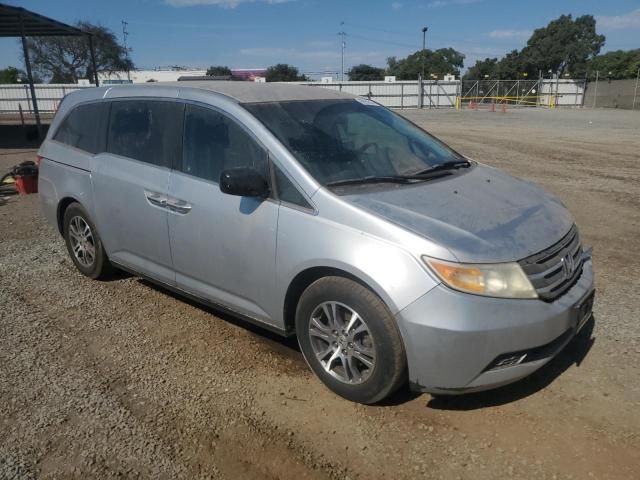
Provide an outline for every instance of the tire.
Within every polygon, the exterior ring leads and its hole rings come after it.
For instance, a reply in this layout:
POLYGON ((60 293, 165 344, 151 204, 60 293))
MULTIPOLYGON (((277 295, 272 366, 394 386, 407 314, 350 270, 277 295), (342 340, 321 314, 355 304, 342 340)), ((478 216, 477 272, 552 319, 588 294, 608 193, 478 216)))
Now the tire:
POLYGON ((78 203, 72 203, 65 209, 63 220, 63 234, 68 252, 74 264, 79 271, 86 276, 93 279, 98 279, 106 277, 113 273, 114 269, 109 262, 102 243, 96 228, 85 209, 78 203), (87 233, 86 227, 89 234, 82 238, 82 235, 87 233), (78 250, 78 255, 74 250, 78 250))
POLYGON ((402 341, 395 320, 382 300, 370 290, 357 282, 343 277, 324 277, 314 282, 303 292, 296 309, 296 329, 298 341, 305 360, 309 366, 328 388, 346 399, 363 404, 377 403, 393 393, 406 379, 406 357, 402 341))

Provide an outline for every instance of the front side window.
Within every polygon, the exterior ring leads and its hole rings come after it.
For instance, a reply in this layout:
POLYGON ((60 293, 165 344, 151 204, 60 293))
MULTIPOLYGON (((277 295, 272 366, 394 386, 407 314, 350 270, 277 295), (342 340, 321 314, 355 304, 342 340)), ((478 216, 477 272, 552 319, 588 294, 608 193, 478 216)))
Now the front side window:
POLYGON ((107 148, 108 152, 159 166, 170 167, 179 153, 178 148, 181 139, 183 105, 175 102, 171 102, 147 100, 112 101, 110 116, 107 148))
POLYGON ((223 170, 236 167, 252 167, 267 178, 267 153, 245 130, 232 119, 222 113, 212 109, 187 104, 185 115, 183 142, 183 150, 181 172, 218 183, 223 170))
POLYGON ((54 135, 53 139, 65 144, 85 151, 93 154, 98 153, 99 145, 101 142, 99 138, 99 126, 101 123, 102 114, 105 103, 96 103, 81 105, 73 109, 64 119, 54 135))
POLYGON ((273 165, 275 184, 276 189, 279 200, 305 208, 312 208, 311 206, 293 183, 276 165, 273 165))
POLYGON ((381 106, 363 99, 292 101, 244 104, 245 108, 261 121, 292 153, 317 181, 323 185, 346 180, 385 176, 414 175, 429 168, 449 162, 463 161, 462 157, 441 142, 402 117, 381 106))

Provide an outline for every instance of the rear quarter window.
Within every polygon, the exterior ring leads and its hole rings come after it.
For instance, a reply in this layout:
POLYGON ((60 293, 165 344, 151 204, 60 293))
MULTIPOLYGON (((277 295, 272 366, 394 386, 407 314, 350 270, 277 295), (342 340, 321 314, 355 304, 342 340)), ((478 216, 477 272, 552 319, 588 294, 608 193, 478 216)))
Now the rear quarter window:
POLYGON ((90 153, 95 154, 100 150, 100 134, 105 104, 104 102, 81 105, 76 107, 65 117, 55 133, 53 139, 64 144, 71 146, 90 153))

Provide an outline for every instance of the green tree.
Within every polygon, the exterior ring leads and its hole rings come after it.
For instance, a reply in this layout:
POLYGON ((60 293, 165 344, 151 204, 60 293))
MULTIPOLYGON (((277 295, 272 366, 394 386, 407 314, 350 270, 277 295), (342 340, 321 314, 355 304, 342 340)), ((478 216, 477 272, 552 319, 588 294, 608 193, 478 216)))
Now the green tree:
POLYGON ((572 77, 580 78, 585 75, 588 63, 597 55, 605 42, 605 37, 596 33, 596 21, 592 15, 584 15, 573 19, 571 15, 561 15, 546 26, 535 30, 521 53, 524 61, 530 70, 529 75, 536 74, 540 69, 544 72, 551 71, 562 75, 566 72, 570 73, 572 77))
POLYGON ((304 81, 308 78, 304 75, 300 75, 298 70, 296 67, 286 64, 278 64, 273 66, 268 67, 266 71, 266 82, 304 81))
POLYGON ((433 51, 428 49, 417 51, 403 59, 398 60, 394 57, 387 58, 387 75, 394 75, 400 80, 416 80, 422 71, 422 64, 424 58, 424 64, 425 78, 428 79, 430 75, 434 74, 441 76, 448 74, 459 76, 464 63, 464 55, 452 48, 444 48, 433 51))
MULTIPOLYGON (((93 78, 91 59, 87 37, 66 36, 62 37, 50 36, 52 37, 33 37, 28 39, 27 44, 34 72, 53 83, 76 83, 79 78, 93 78)), ((93 40, 97 70, 110 72, 132 70, 134 66, 125 48, 119 44, 115 35, 112 31, 105 27, 85 22, 78 22, 76 26, 86 32, 93 34, 93 40)))
POLYGON ((365 64, 361 64, 352 67, 347 73, 348 73, 349 80, 356 81, 368 81, 383 80, 385 71, 383 68, 374 67, 370 65, 365 64))
POLYGON ((10 66, 4 69, 0 69, 0 84, 14 84, 19 83, 18 80, 20 78, 26 78, 26 74, 22 71, 14 67, 10 66))
POLYGON ((483 60, 477 60, 475 65, 474 65, 468 69, 463 78, 465 79, 474 80, 484 79, 486 75, 490 78, 494 78, 497 71, 498 59, 496 58, 486 58, 483 60))
POLYGON ((211 66, 207 69, 206 74, 208 76, 230 76, 233 74, 232 73, 228 66, 211 66))
POLYGON ((478 60, 474 66, 470 67, 465 77, 469 79, 482 79, 486 74, 492 79, 517 79, 526 76, 531 79, 536 79, 541 70, 545 75, 549 71, 562 75, 568 73, 575 78, 583 78, 590 63, 599 52, 604 44, 605 37, 597 34, 595 29, 596 25, 595 19, 590 15, 586 15, 573 19, 571 15, 563 15, 549 23, 546 27, 536 29, 522 50, 514 50, 508 53, 501 59, 490 59, 478 60))
POLYGON ((636 78, 640 65, 640 49, 625 51, 620 50, 608 52, 602 55, 596 56, 590 64, 589 67, 590 72, 599 71, 601 77, 616 79, 621 79, 636 78))

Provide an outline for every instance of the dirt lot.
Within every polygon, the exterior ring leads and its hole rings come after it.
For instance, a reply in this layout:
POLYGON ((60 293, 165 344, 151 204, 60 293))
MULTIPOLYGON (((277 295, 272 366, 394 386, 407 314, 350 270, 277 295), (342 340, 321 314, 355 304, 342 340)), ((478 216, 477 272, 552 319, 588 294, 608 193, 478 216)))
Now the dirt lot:
MULTIPOLYGON (((594 322, 562 354, 531 378, 497 391, 447 399, 401 391, 384 405, 364 407, 337 398, 307 371, 296 345, 231 318, 187 302, 134 277, 122 276, 107 282, 89 281, 74 270, 60 237, 41 219, 36 196, 12 198, 0 208, 0 478, 104 478, 109 477, 266 479, 287 478, 394 479, 409 478, 484 479, 507 478, 640 479, 640 276, 640 112, 559 111, 485 112, 406 112, 407 116, 421 124, 465 154, 539 184, 559 196, 574 213, 585 243, 594 247, 598 293, 594 322)), ((0 149, 0 171, 35 155, 35 151, 0 149)))

